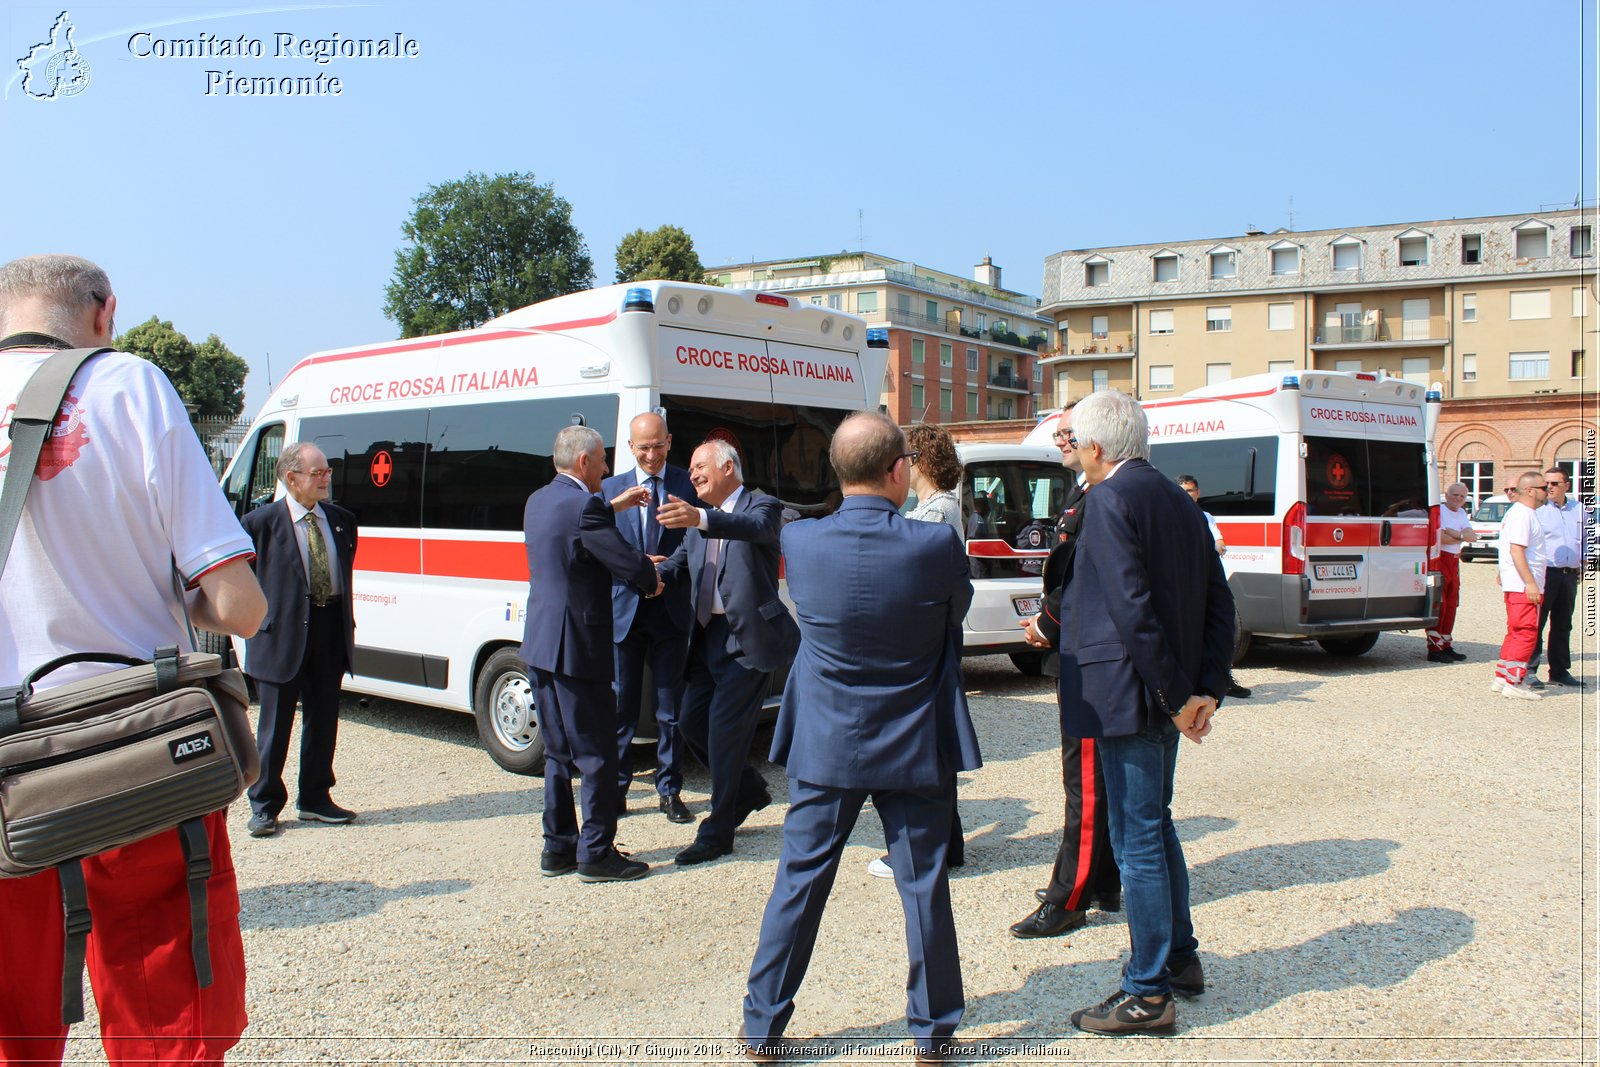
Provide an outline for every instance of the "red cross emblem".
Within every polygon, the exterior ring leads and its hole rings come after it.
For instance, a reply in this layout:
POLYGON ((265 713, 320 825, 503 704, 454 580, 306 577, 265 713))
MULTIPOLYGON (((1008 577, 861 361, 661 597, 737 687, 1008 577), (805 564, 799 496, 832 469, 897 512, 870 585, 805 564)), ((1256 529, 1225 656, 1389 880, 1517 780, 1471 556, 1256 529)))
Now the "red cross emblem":
POLYGON ((385 450, 381 450, 373 456, 370 466, 370 476, 374 485, 380 488, 384 487, 389 482, 392 475, 393 463, 390 453, 385 450))
POLYGON ((1351 470, 1346 460, 1341 455, 1333 455, 1328 462, 1326 469, 1328 483, 1332 488, 1341 489, 1348 487, 1351 479, 1351 470))

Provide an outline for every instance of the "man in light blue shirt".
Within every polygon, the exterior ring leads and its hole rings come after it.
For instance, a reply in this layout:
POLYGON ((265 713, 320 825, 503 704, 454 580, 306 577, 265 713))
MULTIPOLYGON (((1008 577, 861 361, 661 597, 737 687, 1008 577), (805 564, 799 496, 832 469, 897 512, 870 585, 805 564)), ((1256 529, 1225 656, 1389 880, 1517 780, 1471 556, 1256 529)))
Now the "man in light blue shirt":
POLYGON ((1582 689, 1584 682, 1571 674, 1570 636, 1578 581, 1583 563, 1585 545, 1589 535, 1587 510, 1571 495, 1568 474, 1558 466, 1545 471, 1545 483, 1548 493, 1547 502, 1535 511, 1545 539, 1545 549, 1548 560, 1544 597, 1540 607, 1538 636, 1529 666, 1530 674, 1536 671, 1541 653, 1548 643, 1549 684, 1582 689), (1545 636, 1548 623, 1548 641, 1545 636))

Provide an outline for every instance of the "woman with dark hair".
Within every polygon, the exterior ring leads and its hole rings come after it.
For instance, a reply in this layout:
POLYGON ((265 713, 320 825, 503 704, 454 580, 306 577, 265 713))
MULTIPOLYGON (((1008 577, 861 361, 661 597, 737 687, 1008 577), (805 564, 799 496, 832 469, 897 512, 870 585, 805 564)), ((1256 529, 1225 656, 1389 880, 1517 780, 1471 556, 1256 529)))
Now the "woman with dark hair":
POLYGON ((919 503, 907 516, 916 520, 948 523, 964 540, 964 528, 959 497, 957 491, 963 470, 952 436, 940 426, 916 425, 907 435, 908 447, 916 456, 910 470, 910 481, 919 503))
MULTIPOLYGON (((947 523, 964 541, 964 526, 957 492, 963 469, 952 436, 940 426, 918 424, 906 434, 907 446, 915 455, 910 468, 910 482, 919 503, 906 517, 916 520, 947 523)), ((964 835, 958 811, 953 810, 950 844, 947 863, 951 867, 964 866, 964 835)), ((885 856, 868 863, 869 873, 881 878, 893 878, 893 872, 885 856)))

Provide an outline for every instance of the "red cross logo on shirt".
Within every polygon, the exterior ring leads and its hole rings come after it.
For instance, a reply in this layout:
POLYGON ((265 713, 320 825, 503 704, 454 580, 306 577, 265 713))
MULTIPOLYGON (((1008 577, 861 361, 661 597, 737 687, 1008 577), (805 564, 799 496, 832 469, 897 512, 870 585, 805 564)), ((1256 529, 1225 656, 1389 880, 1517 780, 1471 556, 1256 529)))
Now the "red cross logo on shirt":
POLYGON ((392 475, 393 463, 390 453, 386 450, 377 452, 372 459, 370 466, 370 476, 374 485, 380 488, 384 487, 389 481, 392 475))

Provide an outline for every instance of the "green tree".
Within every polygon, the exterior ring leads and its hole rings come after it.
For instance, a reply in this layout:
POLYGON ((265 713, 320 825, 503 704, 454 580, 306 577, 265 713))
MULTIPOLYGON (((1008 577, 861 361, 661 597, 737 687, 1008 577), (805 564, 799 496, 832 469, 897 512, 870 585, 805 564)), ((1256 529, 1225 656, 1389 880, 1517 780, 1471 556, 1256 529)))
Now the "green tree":
POLYGON ((407 243, 396 251, 393 278, 386 288, 385 314, 399 326, 403 338, 473 328, 507 311, 593 286, 593 265, 584 239, 572 223, 570 204, 530 174, 468 175, 462 179, 430 186, 415 202, 413 214, 401 227, 407 243))
POLYGON ((616 279, 618 283, 650 279, 675 280, 701 283, 705 281, 705 270, 688 233, 678 226, 664 225, 653 231, 638 229, 622 237, 616 249, 616 279))
POLYGON ((113 341, 118 349, 139 355, 151 361, 165 373, 184 402, 194 407, 196 418, 235 419, 244 407, 244 384, 249 369, 246 361, 235 354, 213 333, 197 347, 170 322, 153 317, 149 320, 132 328, 113 341))

